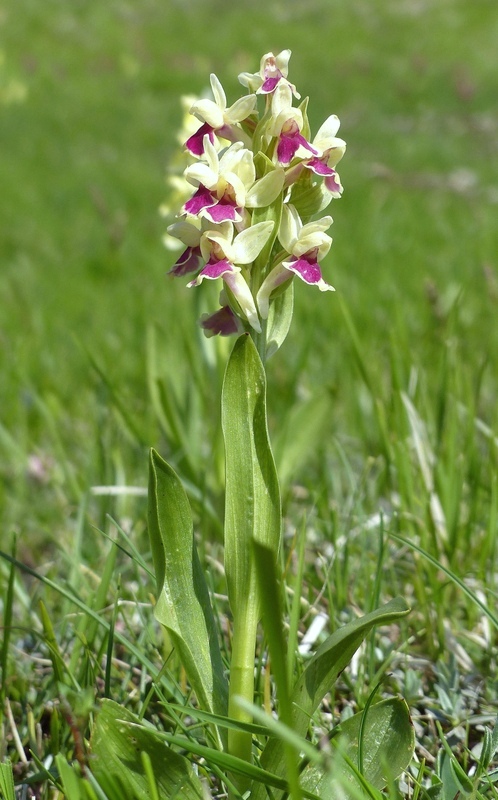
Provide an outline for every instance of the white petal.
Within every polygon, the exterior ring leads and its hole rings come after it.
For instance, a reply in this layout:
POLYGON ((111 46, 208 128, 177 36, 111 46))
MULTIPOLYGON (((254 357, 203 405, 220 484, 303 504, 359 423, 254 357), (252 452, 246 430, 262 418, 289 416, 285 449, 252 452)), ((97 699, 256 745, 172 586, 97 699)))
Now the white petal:
POLYGON ((257 332, 261 333, 261 326, 259 320, 255 303, 249 287, 240 272, 225 273, 223 279, 234 295, 242 311, 246 317, 249 323, 257 332))
POLYGON ((318 247, 319 249, 319 259, 323 258, 329 251, 332 243, 332 238, 325 233, 317 231, 313 234, 302 237, 300 236, 293 249, 292 254, 297 257, 299 257, 318 247))
POLYGON ((332 216, 326 216, 318 220, 310 222, 304 225, 301 230, 299 238, 304 237, 319 231, 325 232, 332 225, 333 221, 332 216))
POLYGON ((293 253, 293 249, 298 239, 302 224, 296 209, 292 204, 284 204, 282 210, 282 215, 278 237, 284 249, 289 253, 293 253))
POLYGON ((197 184, 201 184, 209 189, 213 188, 218 183, 218 170, 214 171, 206 164, 202 162, 196 162, 185 169, 184 175, 187 181, 195 185, 197 184))
POLYGON ((269 274, 263 282, 258 292, 256 299, 260 314, 262 319, 267 319, 269 312, 269 304, 271 293, 281 284, 289 279, 289 271, 279 264, 269 274))
POLYGON ((269 238, 274 227, 274 222, 269 220, 264 222, 258 223, 244 230, 236 236, 233 245, 233 262, 237 264, 248 264, 254 261, 265 245, 269 238))
MULTIPOLYGON (((303 119, 302 112, 297 108, 288 108, 288 109, 281 110, 277 116, 273 116, 268 125, 268 133, 273 136, 279 136, 285 123, 291 119, 295 121, 300 131, 303 129, 303 119)), ((305 156, 309 158, 310 154, 307 150, 305 156)))
POLYGON ((225 121, 229 123, 236 123, 245 120, 255 110, 257 99, 256 94, 249 94, 251 95, 244 96, 238 99, 225 113, 225 121))
POLYGON ((228 172, 223 175, 224 180, 231 185, 234 191, 236 204, 239 208, 244 208, 246 204, 246 188, 244 184, 240 179, 237 174, 228 172))
POLYGON ((266 65, 267 60, 275 58, 273 52, 269 52, 262 56, 261 60, 260 61, 260 73, 261 77, 264 77, 264 73, 266 65))
POLYGON ((313 145, 320 149, 322 152, 332 145, 328 144, 332 139, 333 141, 340 126, 339 118, 335 115, 330 115, 325 121, 319 129, 313 141, 313 145))
POLYGON ((216 103, 219 108, 224 112, 226 108, 226 96, 221 83, 217 77, 213 72, 210 76, 210 81, 213 94, 216 103))
POLYGON ((272 102, 272 116, 275 117, 284 111, 287 112, 292 108, 292 92, 290 87, 288 84, 281 81, 278 84, 274 92, 272 102))
POLYGON ((241 142, 237 142, 230 145, 224 152, 220 160, 220 172, 222 173, 235 171, 235 165, 244 157, 243 152, 245 148, 241 142))
POLYGON ((262 79, 260 73, 253 73, 243 72, 238 75, 238 79, 241 84, 246 87, 250 89, 251 92, 255 92, 262 84, 262 79))
POLYGON ((208 133, 203 137, 204 155, 206 159, 209 167, 214 173, 218 175, 220 170, 220 162, 217 151, 213 144, 211 142, 208 133))
POLYGON ((327 162, 327 166, 334 168, 341 159, 345 153, 346 149, 346 144, 343 139, 336 138, 330 148, 328 155, 327 162))
POLYGON ((201 235, 200 229, 191 223, 182 220, 171 224, 167 229, 168 234, 178 239, 189 247, 199 246, 201 235))
POLYGON ((203 99, 198 101, 197 101, 192 105, 190 113, 197 117, 200 121, 205 122, 213 128, 219 128, 224 124, 223 111, 218 105, 211 100, 207 99, 203 99))
POLYGON ((275 57, 275 61, 276 65, 284 77, 287 77, 288 73, 288 65, 291 55, 291 49, 287 49, 282 51, 275 57))
POLYGON ((249 149, 244 148, 244 149, 240 151, 240 156, 237 161, 233 164, 231 171, 236 174, 245 186, 246 191, 254 184, 256 177, 253 155, 249 149))
POLYGON ((212 243, 218 244, 227 260, 234 263, 232 242, 233 236, 233 224, 229 221, 226 222, 220 223, 217 230, 213 229, 206 230, 200 240, 201 252, 206 261, 208 260, 213 248, 212 243))

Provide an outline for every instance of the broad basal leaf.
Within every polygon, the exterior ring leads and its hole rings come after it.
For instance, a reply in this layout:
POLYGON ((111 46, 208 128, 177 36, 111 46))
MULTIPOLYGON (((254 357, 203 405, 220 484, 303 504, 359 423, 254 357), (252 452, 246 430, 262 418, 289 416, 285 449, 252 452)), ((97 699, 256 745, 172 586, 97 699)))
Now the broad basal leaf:
POLYGON ((202 708, 213 713, 225 715, 227 711, 227 700, 228 692, 208 590, 194 543, 193 526, 190 508, 186 494, 176 473, 153 449, 150 458, 148 523, 157 584, 158 598, 155 610, 155 617, 168 631, 202 708))
MULTIPOLYGON (((396 598, 377 610, 349 623, 336 631, 322 644, 308 664, 294 687, 291 698, 294 706, 292 727, 298 735, 305 736, 312 716, 327 693, 331 690, 338 676, 347 665, 358 648, 373 627, 388 624, 404 616, 409 612, 409 608, 402 598, 396 598)), ((267 744, 261 758, 262 767, 282 776, 284 768, 284 752, 282 742, 277 739, 270 739, 267 744)), ((262 800, 264 796, 257 787, 253 800, 262 800)))
POLYGON ((160 800, 201 800, 205 797, 202 786, 189 761, 157 738, 153 729, 149 730, 141 725, 138 717, 120 705, 110 700, 104 700, 95 725, 90 744, 90 767, 97 780, 106 793, 114 797, 117 785, 122 787, 122 797, 132 797, 138 800, 150 800, 151 794, 143 763, 142 752, 147 753, 153 769, 154 777, 160 800), (132 728, 127 724, 131 722, 138 724, 132 728))
MULTIPOLYGON (((362 735, 363 765, 363 775, 370 785, 380 790, 397 778, 410 764, 413 754, 415 741, 414 732, 406 702, 400 698, 390 698, 369 707, 364 720, 362 735)), ((343 752, 357 767, 360 729, 364 713, 358 713, 340 725, 340 749, 333 758, 331 767, 326 773, 317 765, 310 765, 303 773, 301 780, 302 787, 324 798, 335 795, 339 796, 345 800, 355 800, 361 788, 359 780, 342 755, 343 752)))

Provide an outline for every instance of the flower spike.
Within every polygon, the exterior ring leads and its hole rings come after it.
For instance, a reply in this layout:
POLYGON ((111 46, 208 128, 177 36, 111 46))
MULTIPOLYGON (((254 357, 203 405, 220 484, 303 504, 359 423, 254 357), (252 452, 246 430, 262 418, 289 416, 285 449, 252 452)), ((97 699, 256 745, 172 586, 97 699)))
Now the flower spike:
MULTIPOLYGON (((287 49, 275 55, 271 52, 264 54, 257 73, 241 73, 238 80, 250 91, 229 106, 222 83, 214 73, 210 76, 212 99, 190 99, 189 109, 194 125, 183 124, 184 158, 189 160, 181 178, 177 175, 170 176, 167 183, 175 189, 175 194, 164 208, 165 215, 175 205, 180 208, 176 221, 168 227, 165 243, 176 240, 183 246, 168 274, 177 277, 189 276, 188 287, 197 287, 207 280, 222 280, 219 310, 200 317, 205 336, 226 335, 243 331, 258 334, 257 345, 265 352, 266 319, 275 298, 285 292, 295 277, 323 292, 334 289, 322 276, 321 265, 333 242, 327 232, 332 222, 330 215, 313 220, 343 191, 336 166, 345 153, 346 143, 337 136, 340 124, 336 114, 328 115, 313 139, 307 114, 308 98, 297 107, 292 104, 300 95, 288 78, 291 51, 287 49), (260 96, 264 97, 263 113, 257 108, 260 96)), ((287 331, 291 304, 281 303, 274 306, 268 335, 270 342, 275 330, 287 331), (283 323, 275 318, 281 313, 283 323)))

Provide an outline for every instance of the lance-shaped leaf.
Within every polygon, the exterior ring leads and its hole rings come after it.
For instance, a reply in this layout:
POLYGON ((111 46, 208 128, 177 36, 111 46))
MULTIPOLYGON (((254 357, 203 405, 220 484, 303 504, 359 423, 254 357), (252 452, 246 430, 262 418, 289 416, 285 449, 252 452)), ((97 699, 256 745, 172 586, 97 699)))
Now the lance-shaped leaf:
POLYGON ((306 768, 301 777, 301 787, 322 797, 329 797, 339 796, 345 800, 357 798, 361 788, 358 777, 345 760, 344 755, 357 767, 360 735, 362 740, 363 758, 363 776, 371 786, 380 789, 394 781, 409 765, 413 755, 415 738, 407 703, 401 698, 390 698, 369 707, 365 716, 362 711, 339 725, 340 747, 332 761, 330 768, 325 773, 320 764, 313 764, 306 768))
POLYGON ((150 786, 150 778, 144 763, 143 753, 147 754, 153 773, 153 777, 159 800, 170 800, 175 797, 184 800, 202 800, 205 796, 201 782, 194 772, 190 763, 186 758, 174 751, 158 738, 155 731, 140 725, 140 719, 124 707, 110 700, 104 700, 95 725, 91 740, 89 761, 92 771, 103 790, 111 797, 117 797, 116 791, 120 790, 120 796, 124 798, 132 797, 136 800, 149 800, 153 795, 150 786), (136 723, 132 730, 129 723, 136 723))
MULTIPOLYGON (((305 736, 312 716, 325 696, 332 688, 339 675, 349 662, 356 651, 372 628, 378 625, 387 625, 409 613, 409 608, 403 598, 395 598, 380 608, 358 619, 351 622, 334 632, 318 649, 297 681, 291 697, 294 707, 292 728, 299 736, 305 736)), ((285 769, 283 743, 277 739, 270 739, 262 754, 261 763, 264 768, 278 775, 282 775, 285 769)), ((254 794, 254 800, 263 800, 264 796, 257 787, 254 794)))
POLYGON ((148 526, 157 584, 158 599, 155 609, 156 619, 168 630, 201 707, 213 713, 226 714, 228 690, 223 668, 216 627, 206 583, 201 567, 194 541, 192 517, 186 493, 176 473, 155 451, 151 449, 150 460, 148 526))
MULTIPOLYGON (((226 465, 225 536, 225 563, 229 600, 233 614, 233 628, 230 678, 229 716, 240 722, 249 721, 248 713, 238 707, 234 698, 242 697, 249 702, 253 702, 254 688, 254 662, 257 625, 261 612, 260 593, 256 578, 253 549, 254 541, 266 546, 275 559, 278 551, 281 532, 281 512, 278 480, 268 437, 266 414, 266 384, 264 368, 253 341, 245 334, 236 341, 226 369, 222 398, 222 424, 225 443, 226 465)), ((252 755, 252 735, 244 730, 230 731, 228 736, 228 747, 231 754, 250 762, 252 755)), ((249 786, 249 781, 243 778, 236 778, 237 788, 243 793, 249 786)))
POLYGON ((226 455, 225 566, 230 604, 235 618, 248 605, 249 593, 257 593, 252 548, 253 539, 276 553, 279 547, 281 528, 281 511, 278 479, 268 437, 266 414, 266 382, 264 369, 253 341, 247 334, 237 340, 228 363, 223 387, 222 418, 226 455))

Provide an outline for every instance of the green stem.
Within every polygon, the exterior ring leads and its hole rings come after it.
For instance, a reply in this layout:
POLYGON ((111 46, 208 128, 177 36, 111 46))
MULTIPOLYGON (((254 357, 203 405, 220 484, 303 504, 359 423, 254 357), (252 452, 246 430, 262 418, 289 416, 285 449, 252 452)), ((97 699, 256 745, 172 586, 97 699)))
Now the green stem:
POLYGON ((261 333, 256 332, 255 330, 251 330, 251 336, 257 349, 259 355, 264 368, 266 361, 266 351, 267 329, 267 320, 261 320, 261 325, 262 329, 261 333))
MULTIPOLYGON (((234 701, 234 697, 242 697, 250 703, 254 703, 254 677, 256 638, 259 607, 259 598, 254 586, 253 590, 248 592, 248 602, 243 614, 235 617, 233 625, 232 648, 230 671, 229 706, 229 716, 232 720, 247 723, 252 722, 252 715, 240 708, 234 701)), ((250 763, 252 759, 252 734, 245 731, 231 729, 228 733, 228 745, 229 753, 250 763)), ((240 791, 244 792, 249 788, 251 780, 237 775, 236 784, 240 791)), ((254 574, 251 578, 251 583, 255 583, 254 574)))

